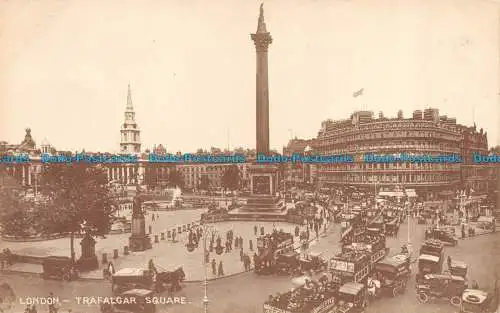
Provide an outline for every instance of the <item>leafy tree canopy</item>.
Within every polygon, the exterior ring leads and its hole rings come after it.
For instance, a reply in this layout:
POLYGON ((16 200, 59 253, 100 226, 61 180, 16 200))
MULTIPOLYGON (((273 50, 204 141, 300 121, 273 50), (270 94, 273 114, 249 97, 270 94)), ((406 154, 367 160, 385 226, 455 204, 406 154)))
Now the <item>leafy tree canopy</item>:
POLYGON ((41 185, 42 193, 47 196, 49 200, 49 204, 44 206, 43 215, 43 223, 48 227, 59 232, 76 232, 81 231, 84 223, 86 228, 96 233, 103 234, 107 232, 112 221, 113 214, 117 209, 107 178, 105 170, 98 165, 74 164, 52 164, 45 166, 41 179, 41 185))
POLYGON ((232 190, 233 191, 238 189, 240 185, 241 178, 241 174, 239 169, 237 165, 233 164, 226 168, 223 174, 222 179, 222 186, 226 189, 232 190))

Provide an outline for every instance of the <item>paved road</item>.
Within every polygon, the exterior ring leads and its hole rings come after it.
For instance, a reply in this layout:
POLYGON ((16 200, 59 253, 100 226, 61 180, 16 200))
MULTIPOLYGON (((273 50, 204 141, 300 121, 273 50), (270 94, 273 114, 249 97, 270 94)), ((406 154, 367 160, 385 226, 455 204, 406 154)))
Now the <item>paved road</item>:
MULTIPOLYGON (((224 313, 235 312, 247 313, 262 312, 262 303, 269 295, 278 292, 284 292, 292 287, 290 278, 271 276, 266 277, 258 276, 253 273, 246 273, 241 275, 219 280, 211 281, 208 286, 208 294, 210 301, 210 312, 224 313)), ((470 264, 470 279, 476 279, 481 286, 492 285, 493 269, 500 269, 500 234, 472 238, 461 241, 457 247, 446 249, 446 254, 470 264)), ((46 296, 50 291, 61 298, 72 299, 76 296, 85 296, 110 295, 110 283, 89 282, 76 282, 65 284, 54 281, 43 281, 36 277, 31 277, 6 274, 2 279, 10 283, 19 296, 46 296)), ((421 305, 416 302, 413 284, 409 284, 409 288, 405 294, 396 298, 381 299, 371 304, 366 313, 420 313, 424 312, 441 313, 452 313, 457 311, 451 305, 439 301, 433 304, 421 305)), ((186 296, 190 304, 182 305, 159 306, 159 312, 178 313, 199 313, 203 294, 203 287, 201 283, 190 283, 180 292, 174 296, 186 296)), ((325 238, 320 238, 318 242, 312 246, 319 249, 335 244, 338 239, 338 233, 332 231, 331 235, 325 238)), ((402 243, 407 241, 406 230, 406 224, 403 224, 398 238, 389 240, 388 244, 391 248, 398 249, 402 243)), ((62 306, 71 307, 74 313, 87 313, 100 312, 97 307, 78 306, 73 303, 67 303, 62 306)), ((416 247, 422 236, 423 227, 412 224, 412 241, 416 247)))

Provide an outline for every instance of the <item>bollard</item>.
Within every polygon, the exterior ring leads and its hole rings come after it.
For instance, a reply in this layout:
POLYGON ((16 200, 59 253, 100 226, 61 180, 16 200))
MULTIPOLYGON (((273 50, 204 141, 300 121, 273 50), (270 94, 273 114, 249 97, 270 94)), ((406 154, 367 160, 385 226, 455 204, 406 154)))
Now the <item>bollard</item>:
POLYGON ((119 252, 118 249, 114 249, 113 252, 113 258, 115 259, 119 258, 118 257, 119 252))
POLYGON ((154 243, 159 243, 159 240, 158 235, 155 235, 154 238, 154 243))
POLYGON ((165 240, 165 234, 163 231, 161 234, 161 240, 165 240))
POLYGON ((149 234, 152 234, 152 227, 150 224, 149 229, 149 234))
POLYGON ((103 253, 102 256, 102 258, 101 263, 103 264, 107 264, 108 262, 107 253, 103 253))
POLYGON ((128 246, 124 246, 124 255, 129 255, 129 247, 128 246))
POLYGON ((169 240, 172 236, 172 234, 170 230, 168 230, 167 233, 167 237, 169 240))

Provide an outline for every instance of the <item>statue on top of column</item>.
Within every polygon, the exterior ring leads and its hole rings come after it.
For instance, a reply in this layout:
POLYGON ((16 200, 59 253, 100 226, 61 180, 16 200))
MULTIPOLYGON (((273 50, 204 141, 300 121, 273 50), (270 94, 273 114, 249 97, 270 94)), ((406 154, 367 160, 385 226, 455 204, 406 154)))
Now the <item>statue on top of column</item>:
POLYGON ((263 4, 264 6, 263 2, 260 6, 260 11, 258 20, 258 24, 257 33, 267 33, 266 25, 264 19, 264 11, 263 4))

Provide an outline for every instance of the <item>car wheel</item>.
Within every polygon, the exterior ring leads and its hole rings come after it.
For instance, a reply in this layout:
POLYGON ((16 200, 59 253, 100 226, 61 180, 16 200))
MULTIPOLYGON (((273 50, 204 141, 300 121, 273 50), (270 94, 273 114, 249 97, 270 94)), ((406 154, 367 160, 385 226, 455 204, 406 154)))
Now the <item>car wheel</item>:
POLYGON ((419 292, 417 296, 418 301, 421 303, 428 303, 430 299, 429 295, 427 293, 423 292, 419 292))
POLYGON ((400 293, 401 289, 398 285, 397 287, 394 287, 392 292, 393 296, 394 297, 395 297, 400 293))
POLYGON ((461 305, 462 302, 460 297, 458 296, 454 296, 450 299, 450 303, 454 306, 458 306, 457 307, 461 305))
POLYGON ((70 281, 71 279, 70 275, 68 273, 64 273, 66 274, 63 274, 62 279, 65 281, 70 281))

